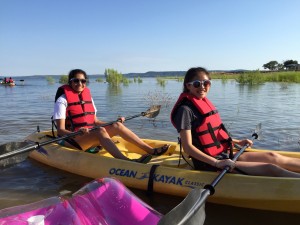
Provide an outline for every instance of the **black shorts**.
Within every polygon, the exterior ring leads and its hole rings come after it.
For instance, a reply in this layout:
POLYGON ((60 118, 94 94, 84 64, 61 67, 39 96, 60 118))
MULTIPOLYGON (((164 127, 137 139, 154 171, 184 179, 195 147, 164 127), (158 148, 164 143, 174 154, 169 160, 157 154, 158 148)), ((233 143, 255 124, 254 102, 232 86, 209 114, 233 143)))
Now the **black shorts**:
MULTIPOLYGON (((220 169, 210 165, 210 164, 205 163, 196 159, 192 158, 193 163, 194 165, 194 169, 197 170, 207 171, 211 171, 215 172, 216 171, 220 171, 220 169)), ((229 153, 222 152, 222 153, 216 156, 213 157, 217 159, 217 160, 228 159, 229 159, 229 153)))

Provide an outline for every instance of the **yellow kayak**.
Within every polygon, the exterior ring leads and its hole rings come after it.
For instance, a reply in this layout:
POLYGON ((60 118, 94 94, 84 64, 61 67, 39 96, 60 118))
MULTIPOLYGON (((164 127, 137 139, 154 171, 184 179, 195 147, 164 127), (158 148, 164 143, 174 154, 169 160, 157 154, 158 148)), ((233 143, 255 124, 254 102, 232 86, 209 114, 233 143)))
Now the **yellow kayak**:
MULTIPOLYGON (((147 190, 149 185, 153 184, 152 188, 154 192, 184 197, 194 188, 203 188, 206 184, 210 184, 217 176, 216 172, 195 171, 182 159, 178 168, 179 150, 179 146, 176 142, 172 142, 156 140, 144 139, 150 146, 158 147, 164 144, 170 144, 171 146, 165 155, 155 157, 147 164, 137 163, 113 158, 110 154, 103 149, 96 154, 88 153, 63 146, 53 143, 41 147, 48 152, 46 156, 37 151, 32 151, 28 156, 40 162, 50 166, 76 174, 92 178, 111 177, 115 177, 128 187, 147 190), (154 165, 159 165, 156 169, 154 165)), ((215 194, 209 197, 207 201, 215 203, 248 208, 287 212, 300 213, 300 179, 242 175, 236 174, 226 174, 216 187, 215 194)), ((140 157, 143 151, 119 137, 114 137, 114 141, 123 154, 130 158, 136 158, 140 157)), ((26 139, 32 141, 41 143, 50 140, 51 131, 30 134, 26 139)), ((293 152, 275 151, 278 153, 292 157, 300 158, 300 153, 293 152)), ((247 151, 266 151, 255 149, 247 149, 247 151)))

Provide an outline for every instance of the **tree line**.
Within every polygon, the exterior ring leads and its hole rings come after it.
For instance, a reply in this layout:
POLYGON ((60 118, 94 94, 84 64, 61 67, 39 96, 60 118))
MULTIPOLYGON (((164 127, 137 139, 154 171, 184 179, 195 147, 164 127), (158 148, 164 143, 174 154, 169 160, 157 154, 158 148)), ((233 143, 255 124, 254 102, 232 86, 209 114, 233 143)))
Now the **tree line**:
POLYGON ((296 60, 287 60, 282 62, 284 63, 278 63, 277 61, 273 60, 263 65, 264 70, 265 69, 268 69, 273 71, 278 70, 276 71, 289 70, 295 70, 295 68, 298 68, 298 61, 296 60))

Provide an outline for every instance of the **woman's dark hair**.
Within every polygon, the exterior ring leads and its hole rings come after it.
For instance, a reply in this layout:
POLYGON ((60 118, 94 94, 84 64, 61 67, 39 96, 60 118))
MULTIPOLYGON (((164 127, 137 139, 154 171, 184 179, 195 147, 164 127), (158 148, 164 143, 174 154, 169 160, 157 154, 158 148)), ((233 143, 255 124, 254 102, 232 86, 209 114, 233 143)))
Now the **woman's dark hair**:
POLYGON ((183 91, 184 93, 188 93, 189 91, 186 86, 186 84, 192 81, 195 77, 196 76, 200 73, 203 73, 208 76, 208 79, 211 80, 211 78, 208 71, 204 68, 200 67, 192 67, 194 68, 190 68, 186 73, 184 78, 183 87, 183 91))
POLYGON ((86 72, 80 69, 74 69, 70 71, 68 77, 68 81, 70 84, 70 80, 76 76, 78 74, 83 74, 86 80, 87 79, 88 79, 86 72))

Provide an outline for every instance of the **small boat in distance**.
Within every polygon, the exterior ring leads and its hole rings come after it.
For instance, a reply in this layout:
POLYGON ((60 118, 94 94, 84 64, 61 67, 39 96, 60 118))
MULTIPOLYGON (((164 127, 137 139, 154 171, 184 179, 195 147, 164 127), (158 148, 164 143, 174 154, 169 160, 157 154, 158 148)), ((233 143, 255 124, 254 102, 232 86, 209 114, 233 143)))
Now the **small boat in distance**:
POLYGON ((8 86, 15 86, 16 85, 14 81, 11 77, 9 78, 4 77, 3 79, 0 79, 1 80, 0 83, 1 85, 8 86))
POLYGON ((17 85, 13 82, 14 83, 6 83, 1 81, 1 85, 6 86, 15 86, 17 85))

